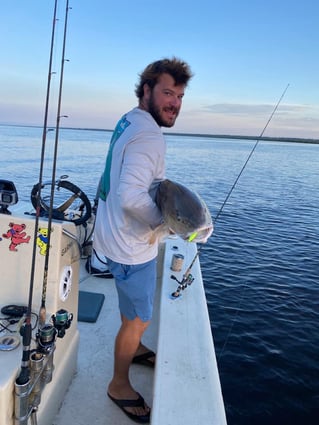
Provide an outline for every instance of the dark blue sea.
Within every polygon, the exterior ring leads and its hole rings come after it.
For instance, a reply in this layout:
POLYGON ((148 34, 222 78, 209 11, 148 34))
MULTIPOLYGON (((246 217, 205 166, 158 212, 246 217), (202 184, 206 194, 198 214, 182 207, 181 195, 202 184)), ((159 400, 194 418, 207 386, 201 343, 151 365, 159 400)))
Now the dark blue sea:
MULTIPOLYGON (((319 144, 266 141, 260 141, 220 214, 221 208, 256 141, 167 135, 167 177, 183 183, 200 194, 209 207, 213 217, 218 215, 213 236, 201 249, 200 258, 227 417, 228 425, 319 425, 319 144)), ((110 132, 102 131, 60 129, 56 176, 69 174, 69 180, 78 186, 93 200, 99 178, 103 168, 110 132)), ((33 185, 38 182, 42 134, 42 128, 28 127, 0 126, 1 178, 14 181, 21 200, 28 202, 33 185)), ((45 172, 44 179, 50 179, 55 131, 47 133, 45 172)))

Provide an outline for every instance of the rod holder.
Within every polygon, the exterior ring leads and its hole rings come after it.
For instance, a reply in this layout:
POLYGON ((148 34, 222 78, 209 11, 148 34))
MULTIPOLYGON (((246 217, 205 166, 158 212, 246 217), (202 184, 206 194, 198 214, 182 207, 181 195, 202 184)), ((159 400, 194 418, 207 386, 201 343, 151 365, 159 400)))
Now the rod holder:
POLYGON ((44 367, 44 362, 45 358, 43 354, 38 352, 33 352, 30 358, 31 371, 31 375, 30 373, 32 384, 33 382, 31 396, 29 402, 31 402, 33 407, 39 406, 41 399, 42 384, 41 379, 41 373, 44 367))
POLYGON ((29 397, 30 383, 30 379, 27 383, 23 384, 19 384, 15 383, 15 425, 27 425, 28 421, 31 411, 29 411, 29 397))
POLYGON ((22 384, 15 383, 15 425, 28 425, 28 421, 30 417, 32 425, 37 425, 37 416, 36 414, 41 401, 42 391, 47 383, 51 382, 54 368, 53 359, 54 358, 55 344, 52 344, 50 350, 46 350, 46 354, 42 350, 33 351, 30 357, 30 379, 26 384, 22 384))
POLYGON ((54 366, 53 360, 54 358, 53 353, 54 355, 55 345, 47 356, 46 355, 45 363, 42 375, 42 380, 44 384, 47 384, 51 382, 53 374, 54 366))

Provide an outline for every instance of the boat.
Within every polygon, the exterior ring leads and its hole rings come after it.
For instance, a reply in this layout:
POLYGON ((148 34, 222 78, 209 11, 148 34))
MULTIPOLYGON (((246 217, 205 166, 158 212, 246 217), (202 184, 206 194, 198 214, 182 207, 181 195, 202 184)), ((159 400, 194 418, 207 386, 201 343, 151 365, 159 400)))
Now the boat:
MULTIPOLYGON (((48 227, 48 217, 40 216, 37 237, 36 271, 34 280, 32 314, 32 345, 30 363, 30 381, 26 388, 21 388, 17 383, 23 351, 23 339, 18 330, 23 324, 27 303, 33 251, 32 244, 35 215, 33 205, 7 205, 17 201, 18 195, 12 190, 14 182, 0 182, 2 209, 0 216, 0 253, 2 261, 1 310, 7 314, 8 320, 0 321, 7 329, 0 334, 0 425, 25 425, 32 423, 42 425, 86 424, 92 421, 97 424, 126 424, 131 422, 106 396, 106 385, 112 374, 113 362, 113 344, 120 322, 117 306, 117 297, 113 278, 104 279, 88 272, 85 264, 91 251, 87 238, 91 239, 95 216, 93 211, 85 222, 80 222, 83 210, 70 212, 69 206, 64 212, 64 219, 53 219, 46 296, 46 324, 42 339, 37 324, 41 304, 45 247, 45 231, 48 227), (53 327, 55 334, 53 340, 48 336, 53 327)), ((227 424, 213 341, 196 243, 186 242, 173 234, 160 244, 158 260, 158 278, 154 317, 145 337, 145 343, 156 351, 156 368, 151 369, 141 365, 131 365, 132 380, 137 389, 152 407, 151 424, 192 424, 197 423, 222 425, 227 424), (192 264, 191 273, 183 284, 186 268, 192 264), (175 267, 176 258, 183 258, 183 264, 175 267)), ((78 187, 63 180, 66 187, 78 187)))
MULTIPOLYGON (((42 182, 43 159, 50 88, 51 65, 50 61, 39 180, 32 189, 30 203, 20 202, 13 180, 0 180, 0 242, 1 270, 0 305, 1 313, 0 332, 0 425, 31 425, 97 424, 124 425, 132 422, 106 396, 106 386, 112 375, 114 339, 120 324, 114 280, 103 278, 88 272, 86 264, 92 252, 96 203, 88 198, 80 188, 63 176, 56 178, 55 173, 56 152, 53 161, 52 179, 48 182, 42 182)), ((225 425, 226 417, 196 242, 187 242, 172 234, 159 245, 157 289, 152 324, 147 330, 144 343, 156 352, 156 367, 152 369, 133 364, 130 372, 135 387, 152 407, 151 425, 203 424, 225 425)), ((67 0, 57 119, 55 148, 58 142, 66 28, 68 5, 67 0)), ((52 57, 54 34, 54 16, 51 47, 52 57)))

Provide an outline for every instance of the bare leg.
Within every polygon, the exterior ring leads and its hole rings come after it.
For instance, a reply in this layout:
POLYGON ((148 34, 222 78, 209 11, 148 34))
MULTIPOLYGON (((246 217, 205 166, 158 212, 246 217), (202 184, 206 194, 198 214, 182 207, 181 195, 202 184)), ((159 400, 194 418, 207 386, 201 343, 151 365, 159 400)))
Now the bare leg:
MULTIPOLYGON (((108 391, 113 398, 120 399, 137 399, 138 397, 136 392, 129 381, 129 368, 135 354, 140 346, 140 342, 143 334, 149 325, 150 322, 143 322, 137 317, 133 320, 129 320, 122 316, 122 324, 120 328, 115 341, 114 364, 114 371, 112 380, 109 384, 108 391)), ((146 408, 127 407, 126 410, 134 414, 141 415, 146 415, 149 411, 149 409, 146 405, 146 408)))

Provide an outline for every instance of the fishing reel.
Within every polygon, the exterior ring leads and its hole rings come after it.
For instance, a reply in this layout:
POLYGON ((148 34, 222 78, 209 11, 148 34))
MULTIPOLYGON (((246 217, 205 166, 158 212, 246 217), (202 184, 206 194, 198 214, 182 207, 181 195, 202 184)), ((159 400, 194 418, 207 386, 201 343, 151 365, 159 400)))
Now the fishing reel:
POLYGON ((56 339, 57 334, 57 330, 52 324, 48 323, 46 323, 40 328, 39 329, 36 335, 36 338, 38 346, 38 351, 42 353, 46 354, 50 352, 54 346, 56 339))
POLYGON ((52 323, 47 323, 42 326, 38 331, 36 337, 40 353, 46 353, 50 351, 54 345, 57 337, 62 338, 65 336, 66 330, 70 328, 73 318, 73 314, 68 312, 63 309, 59 309, 55 314, 51 316, 52 323))
POLYGON ((59 338, 63 338, 65 334, 66 330, 70 328, 72 320, 73 320, 73 313, 68 313, 65 309, 61 309, 56 312, 56 314, 51 317, 54 326, 57 331, 57 335, 59 338))
POLYGON ((176 291, 171 294, 171 298, 174 299, 179 298, 177 297, 181 296, 181 291, 185 290, 185 289, 193 283, 194 279, 194 277, 190 273, 188 274, 183 276, 183 278, 180 282, 174 275, 171 275, 171 279, 176 280, 179 284, 176 290, 176 291))
POLYGON ((72 221, 75 225, 79 225, 83 224, 91 217, 92 209, 90 201, 82 190, 74 184, 66 180, 68 176, 63 174, 58 180, 54 182, 54 187, 52 190, 52 182, 50 181, 45 182, 40 185, 40 183, 35 184, 31 192, 31 202, 36 211, 40 206, 40 214, 44 216, 49 216, 50 212, 52 213, 52 218, 59 220, 72 221), (52 191, 54 194, 54 203, 59 205, 52 206, 51 203, 52 191), (71 197, 69 192, 72 192, 71 197))

